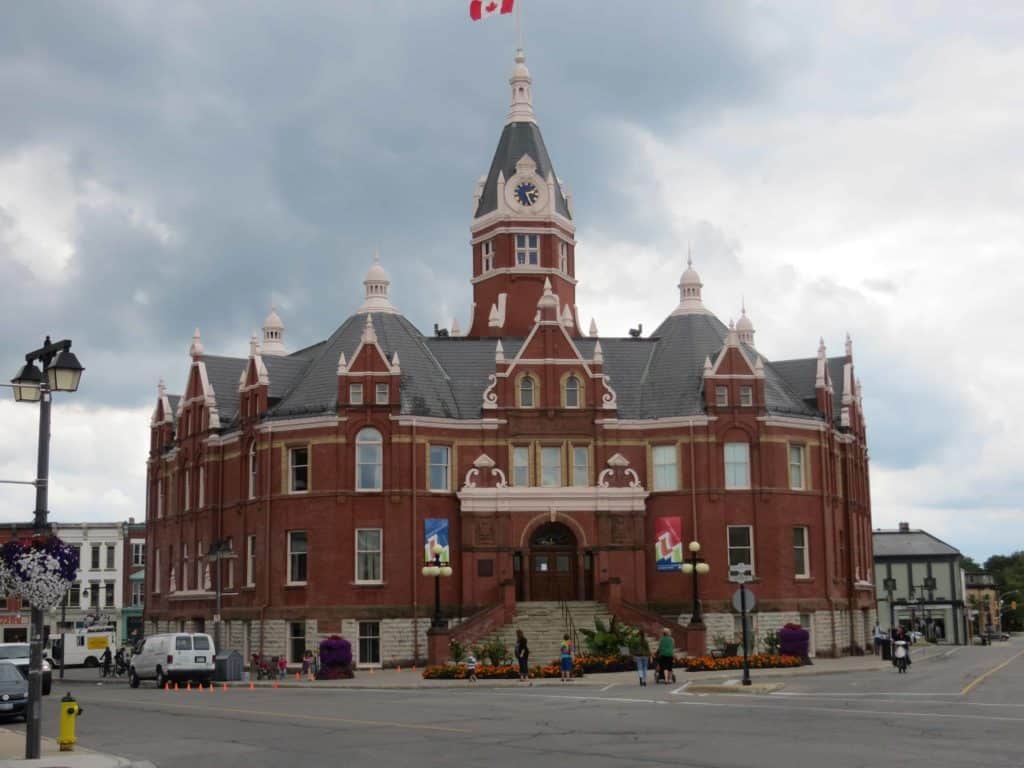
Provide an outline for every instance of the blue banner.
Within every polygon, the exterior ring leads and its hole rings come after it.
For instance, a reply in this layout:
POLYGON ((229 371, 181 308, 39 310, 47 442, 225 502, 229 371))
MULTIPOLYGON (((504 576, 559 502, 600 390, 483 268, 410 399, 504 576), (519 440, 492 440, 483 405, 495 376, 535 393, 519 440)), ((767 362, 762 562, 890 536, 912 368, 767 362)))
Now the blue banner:
POLYGON ((450 563, 449 538, 449 521, 445 519, 426 518, 424 522, 424 552, 425 562, 432 562, 434 558, 433 548, 435 544, 442 548, 441 557, 442 562, 450 563))

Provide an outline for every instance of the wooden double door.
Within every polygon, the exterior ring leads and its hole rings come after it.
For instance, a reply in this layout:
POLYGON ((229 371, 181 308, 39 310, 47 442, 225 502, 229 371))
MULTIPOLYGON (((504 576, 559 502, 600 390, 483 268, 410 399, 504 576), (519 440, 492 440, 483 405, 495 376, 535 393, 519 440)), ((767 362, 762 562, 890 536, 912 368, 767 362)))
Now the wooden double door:
POLYGON ((540 526, 531 537, 529 549, 517 556, 518 568, 517 598, 533 601, 547 601, 592 599, 592 555, 585 552, 581 560, 575 536, 569 527, 561 523, 553 522, 540 526), (583 570, 582 579, 580 572, 581 566, 583 570))
POLYGON ((536 601, 577 600, 577 585, 576 552, 574 548, 570 550, 554 548, 530 549, 530 599, 536 601))

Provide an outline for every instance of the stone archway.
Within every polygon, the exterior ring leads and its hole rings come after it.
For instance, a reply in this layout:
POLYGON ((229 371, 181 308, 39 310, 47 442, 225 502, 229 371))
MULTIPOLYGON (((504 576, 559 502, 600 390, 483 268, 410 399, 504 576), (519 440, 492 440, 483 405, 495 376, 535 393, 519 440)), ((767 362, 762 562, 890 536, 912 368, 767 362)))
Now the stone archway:
POLYGON ((549 522, 541 525, 534 530, 530 538, 527 561, 530 585, 530 600, 537 601, 577 600, 578 588, 578 544, 576 536, 570 527, 560 522, 549 522))

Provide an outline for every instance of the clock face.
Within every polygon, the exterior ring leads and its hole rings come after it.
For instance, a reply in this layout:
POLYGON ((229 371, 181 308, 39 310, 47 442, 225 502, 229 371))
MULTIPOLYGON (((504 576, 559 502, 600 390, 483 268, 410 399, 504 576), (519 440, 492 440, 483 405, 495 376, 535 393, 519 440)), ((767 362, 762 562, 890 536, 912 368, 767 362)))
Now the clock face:
POLYGON ((516 201, 521 205, 527 207, 531 206, 537 202, 540 196, 538 188, 531 182, 526 181, 519 184, 515 187, 514 193, 516 201))

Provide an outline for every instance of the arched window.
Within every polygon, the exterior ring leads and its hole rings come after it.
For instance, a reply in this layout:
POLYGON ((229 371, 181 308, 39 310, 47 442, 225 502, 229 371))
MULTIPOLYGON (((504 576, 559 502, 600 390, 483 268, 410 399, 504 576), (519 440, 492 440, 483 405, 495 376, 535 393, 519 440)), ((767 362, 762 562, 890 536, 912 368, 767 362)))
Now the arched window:
POLYGON ((251 444, 248 456, 248 498, 253 500, 256 496, 257 490, 257 470, 258 466, 257 459, 257 449, 255 439, 251 444))
POLYGON ((565 408, 576 408, 580 407, 580 380, 574 375, 570 375, 565 382, 565 408))
POLYGON ((367 427, 360 431, 356 438, 356 490, 365 491, 378 491, 382 489, 382 474, 383 440, 381 433, 373 427, 367 427))
POLYGON ((519 406, 525 408, 531 408, 535 406, 535 384, 533 379, 529 376, 525 376, 520 380, 519 389, 519 406))

